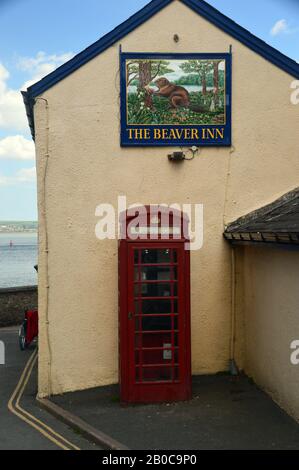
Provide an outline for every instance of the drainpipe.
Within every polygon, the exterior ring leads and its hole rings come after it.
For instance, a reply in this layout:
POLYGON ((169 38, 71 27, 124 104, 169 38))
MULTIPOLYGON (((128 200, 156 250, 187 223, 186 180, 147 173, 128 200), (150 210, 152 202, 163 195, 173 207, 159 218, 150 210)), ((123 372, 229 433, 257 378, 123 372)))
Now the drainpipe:
POLYGON ((45 327, 46 333, 45 337, 46 341, 47 359, 47 396, 52 396, 52 389, 51 380, 52 374, 51 370, 52 366, 52 352, 49 327, 50 327, 49 314, 49 279, 48 258, 49 254, 48 233, 47 206, 46 194, 47 188, 47 176, 49 156, 49 104, 47 99, 39 97, 36 101, 40 101, 44 103, 44 111, 46 116, 45 141, 45 147, 43 156, 44 162, 43 174, 41 178, 41 189, 40 202, 41 208, 39 208, 39 231, 42 222, 44 227, 43 240, 43 254, 42 252, 44 267, 44 281, 46 289, 46 294, 44 299, 45 323, 45 327))
POLYGON ((230 349, 229 370, 231 375, 235 376, 239 374, 238 368, 235 361, 235 350, 236 330, 235 332, 236 326, 236 308, 235 304, 236 292, 236 269, 235 252, 235 248, 233 245, 231 248, 231 328, 230 345, 230 349))

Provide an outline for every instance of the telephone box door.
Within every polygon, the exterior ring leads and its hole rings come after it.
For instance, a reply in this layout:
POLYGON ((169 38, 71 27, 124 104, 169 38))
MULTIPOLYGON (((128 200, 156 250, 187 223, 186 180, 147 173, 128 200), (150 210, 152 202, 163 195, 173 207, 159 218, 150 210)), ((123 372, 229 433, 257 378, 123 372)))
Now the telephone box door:
POLYGON ((148 402, 185 400, 191 397, 190 345, 189 264, 189 253, 184 248, 184 242, 156 242, 127 242, 124 249, 127 262, 127 310, 120 322, 120 328, 124 329, 122 340, 121 354, 128 356, 120 359, 121 375, 121 397, 123 402, 148 402))

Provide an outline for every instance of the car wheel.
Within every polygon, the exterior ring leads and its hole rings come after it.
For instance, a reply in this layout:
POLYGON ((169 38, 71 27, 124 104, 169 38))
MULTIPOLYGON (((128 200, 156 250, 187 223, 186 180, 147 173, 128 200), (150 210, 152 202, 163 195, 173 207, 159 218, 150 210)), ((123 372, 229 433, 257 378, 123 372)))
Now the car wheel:
POLYGON ((22 325, 19 330, 19 344, 20 348, 22 351, 26 349, 26 334, 24 325, 22 325))

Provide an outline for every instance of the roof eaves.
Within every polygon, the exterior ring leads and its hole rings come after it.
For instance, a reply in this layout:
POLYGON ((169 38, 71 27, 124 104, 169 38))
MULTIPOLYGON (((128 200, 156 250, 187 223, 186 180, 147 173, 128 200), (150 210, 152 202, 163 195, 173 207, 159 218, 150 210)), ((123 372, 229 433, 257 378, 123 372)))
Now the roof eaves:
POLYGON ((295 78, 299 78, 299 64, 295 61, 271 46, 223 14, 218 10, 207 3, 203 0, 180 0, 185 4, 209 21, 239 41, 255 52, 259 54, 272 63, 285 71, 295 78))
MULTIPOLYGON (((28 88, 26 93, 22 92, 32 136, 34 137, 34 129, 33 114, 34 98, 41 94, 105 50, 142 24, 172 2, 174 0, 153 0, 124 22, 85 49, 42 79, 28 88)), ((294 61, 255 36, 247 30, 239 25, 203 0, 179 0, 184 4, 213 24, 244 44, 252 50, 260 55, 294 77, 299 79, 299 64, 294 61)))
MULTIPOLYGON (((153 0, 148 4, 124 22, 98 40, 52 72, 35 84, 34 84, 27 89, 31 97, 35 97, 74 71, 99 54, 136 28, 169 4, 174 0, 153 0)), ((284 70, 296 78, 299 78, 299 64, 260 39, 207 3, 203 0, 181 0, 181 2, 206 19, 268 60, 284 70)))
POLYGON ((273 202, 246 215, 241 217, 227 226, 223 234, 224 238, 231 243, 235 245, 254 244, 258 244, 295 245, 299 248, 299 188, 296 188, 273 202))
POLYGON ((280 232, 246 232, 234 232, 230 233, 224 232, 223 235, 225 239, 229 242, 234 245, 255 245, 259 244, 284 245, 295 245, 299 247, 299 232, 280 232))
POLYGON ((32 137, 33 140, 35 140, 35 136, 34 117, 33 109, 34 103, 34 99, 30 98, 29 93, 26 91, 21 91, 22 96, 25 107, 28 123, 32 137))
POLYGON ((95 42, 69 60, 39 81, 28 88, 29 95, 34 98, 46 90, 54 85, 92 59, 125 36, 169 4, 174 0, 153 0, 132 16, 95 42))

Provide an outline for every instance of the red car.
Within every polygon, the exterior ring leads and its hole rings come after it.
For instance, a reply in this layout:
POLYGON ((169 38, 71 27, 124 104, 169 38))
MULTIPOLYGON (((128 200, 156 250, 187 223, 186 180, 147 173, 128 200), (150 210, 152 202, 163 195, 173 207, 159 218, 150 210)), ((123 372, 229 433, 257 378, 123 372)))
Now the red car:
MULTIPOLYGON (((38 335, 38 310, 33 309, 31 310, 25 310, 25 317, 23 322, 19 330, 19 344, 21 350, 25 350, 30 344, 38 335)), ((36 271, 38 271, 38 267, 36 264, 34 267, 36 271)))
POLYGON ((38 335, 38 310, 26 310, 25 313, 25 318, 19 330, 19 344, 21 350, 25 350, 30 344, 38 335))

